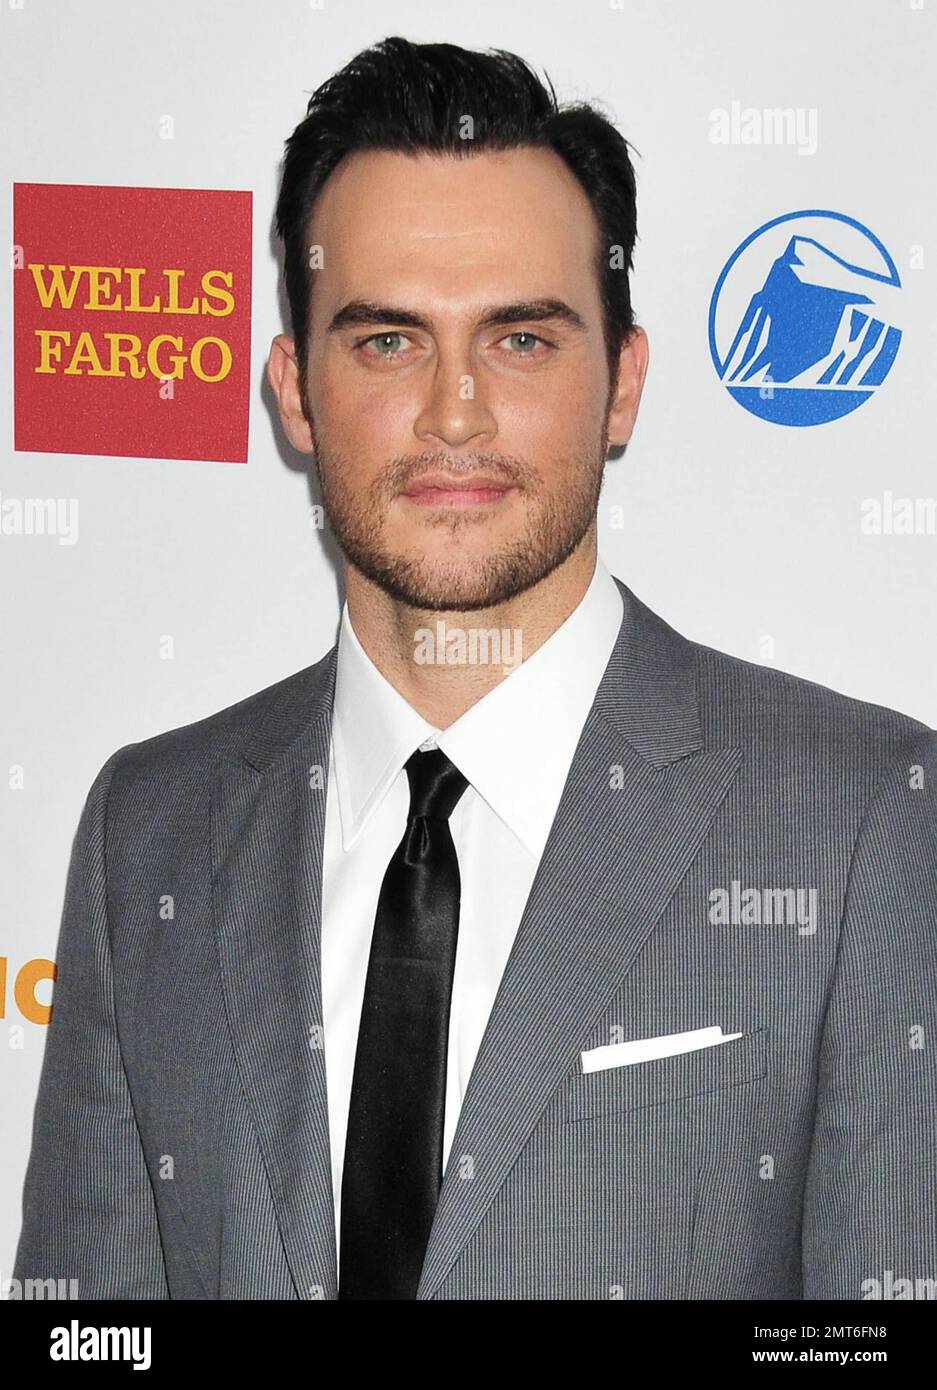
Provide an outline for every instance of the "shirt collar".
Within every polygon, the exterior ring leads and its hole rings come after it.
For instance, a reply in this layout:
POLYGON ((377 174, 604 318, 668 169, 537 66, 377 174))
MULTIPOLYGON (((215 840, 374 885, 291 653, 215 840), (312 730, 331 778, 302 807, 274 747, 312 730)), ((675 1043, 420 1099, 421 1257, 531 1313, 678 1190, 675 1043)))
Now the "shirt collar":
POLYGON ((461 771, 471 785, 536 859, 542 855, 585 720, 620 630, 624 608, 615 580, 599 557, 589 585, 579 604, 548 639, 445 730, 440 732, 415 711, 374 665, 354 633, 345 603, 339 632, 333 724, 333 756, 344 849, 350 849, 410 755, 425 742, 434 741, 461 771))

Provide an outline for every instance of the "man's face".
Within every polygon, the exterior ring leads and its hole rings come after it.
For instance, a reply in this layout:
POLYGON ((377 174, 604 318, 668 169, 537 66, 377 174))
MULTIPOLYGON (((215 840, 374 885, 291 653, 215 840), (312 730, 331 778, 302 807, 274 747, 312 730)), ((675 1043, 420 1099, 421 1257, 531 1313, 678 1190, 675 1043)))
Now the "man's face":
POLYGON ((608 412, 610 384, 595 263, 598 231, 587 197, 560 159, 550 151, 529 149, 454 157, 366 151, 347 158, 329 178, 314 209, 307 240, 322 249, 322 265, 313 271, 304 413, 287 424, 294 443, 314 449, 327 515, 347 559, 380 588, 419 609, 466 610, 499 603, 546 577, 575 550, 594 523, 608 442, 624 442, 630 434, 644 372, 639 334, 636 362, 624 362, 625 399, 608 412))

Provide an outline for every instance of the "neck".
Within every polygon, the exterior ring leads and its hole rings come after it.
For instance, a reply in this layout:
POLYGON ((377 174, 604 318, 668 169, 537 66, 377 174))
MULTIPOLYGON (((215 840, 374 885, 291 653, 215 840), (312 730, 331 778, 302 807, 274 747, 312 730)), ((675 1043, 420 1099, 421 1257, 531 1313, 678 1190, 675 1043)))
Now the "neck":
POLYGON ((596 564, 596 533, 593 525, 573 554, 535 586, 494 606, 465 610, 433 610, 411 606, 388 594, 346 561, 345 584, 349 617, 355 634, 369 658, 409 705, 437 729, 445 729, 506 676, 522 660, 528 659, 574 611, 589 586, 596 564), (450 646, 458 641, 457 629, 466 634, 467 653, 461 660, 446 662, 437 635, 448 635, 450 646), (493 632, 502 640, 500 654, 491 659, 496 643, 483 644, 478 644, 482 659, 472 660, 472 634, 493 632))

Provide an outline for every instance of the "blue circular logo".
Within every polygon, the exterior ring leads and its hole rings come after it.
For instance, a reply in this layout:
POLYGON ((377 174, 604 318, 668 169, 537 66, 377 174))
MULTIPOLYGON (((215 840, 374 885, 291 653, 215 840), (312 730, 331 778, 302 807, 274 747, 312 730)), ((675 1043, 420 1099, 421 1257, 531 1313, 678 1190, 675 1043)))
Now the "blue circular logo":
POLYGON ((716 282, 709 311, 709 346, 714 366, 727 391, 741 405, 757 417, 785 426, 812 426, 843 417, 865 402, 886 377, 896 357, 901 336, 899 307, 900 279, 893 260, 879 239, 858 221, 837 212, 814 210, 790 213, 770 221, 748 236, 729 257, 716 282))

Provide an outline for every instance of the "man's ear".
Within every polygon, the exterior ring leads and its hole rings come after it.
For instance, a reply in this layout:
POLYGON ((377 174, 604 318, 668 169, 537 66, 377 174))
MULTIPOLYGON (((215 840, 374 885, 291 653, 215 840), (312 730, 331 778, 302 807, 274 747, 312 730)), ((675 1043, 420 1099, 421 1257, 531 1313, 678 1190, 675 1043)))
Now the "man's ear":
POLYGON ((303 409, 299 367, 293 339, 285 334, 279 334, 272 342, 266 369, 267 379, 277 399, 280 418, 289 440, 298 451, 305 453, 314 453, 316 446, 311 426, 306 417, 303 409))
POLYGON ((646 332, 636 325, 622 344, 618 360, 617 386, 612 397, 607 427, 609 446, 623 446, 629 441, 634 427, 648 365, 648 342, 646 332))

